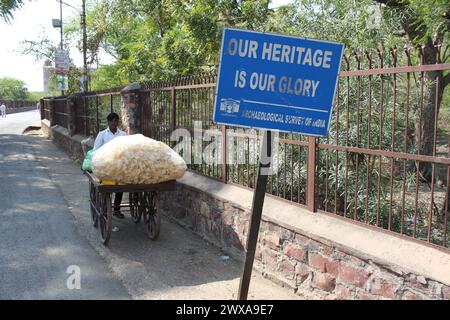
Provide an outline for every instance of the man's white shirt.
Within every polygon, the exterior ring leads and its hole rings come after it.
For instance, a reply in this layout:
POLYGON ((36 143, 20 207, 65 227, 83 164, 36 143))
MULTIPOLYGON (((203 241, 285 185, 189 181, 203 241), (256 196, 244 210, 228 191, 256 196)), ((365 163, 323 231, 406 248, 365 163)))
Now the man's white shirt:
POLYGON ((109 127, 104 130, 100 131, 95 140, 94 147, 93 151, 95 151, 103 145, 107 143, 113 139, 119 136, 125 136, 128 134, 127 133, 117 128, 117 129, 116 133, 112 133, 109 127))

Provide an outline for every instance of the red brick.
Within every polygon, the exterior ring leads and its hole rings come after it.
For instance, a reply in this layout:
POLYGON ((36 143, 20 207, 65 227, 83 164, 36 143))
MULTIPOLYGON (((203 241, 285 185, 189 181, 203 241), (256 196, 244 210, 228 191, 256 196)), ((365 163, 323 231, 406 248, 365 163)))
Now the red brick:
POLYGON ((287 244, 283 250, 285 254, 289 257, 294 259, 298 261, 304 261, 305 256, 305 252, 304 249, 300 248, 301 247, 294 246, 290 244, 287 244))
POLYGON ((339 261, 330 260, 328 259, 325 264, 326 272, 330 274, 336 278, 337 276, 338 278, 339 270, 339 261))
POLYGON ((343 300, 347 299, 351 299, 351 290, 348 288, 340 284, 337 284, 336 287, 335 292, 337 296, 338 299, 343 300))
POLYGON ((339 278, 348 283, 363 288, 369 276, 368 272, 363 269, 357 268, 347 263, 341 261, 339 267, 339 278))
POLYGON ((405 291, 402 297, 402 300, 427 300, 427 298, 421 295, 411 291, 407 290, 408 291, 405 291))
POLYGON ((370 292, 376 295, 380 295, 391 299, 395 299, 396 297, 396 285, 387 279, 377 277, 372 279, 372 283, 370 292))
POLYGON ((319 254, 314 253, 310 253, 308 257, 309 264, 310 266, 319 270, 322 272, 324 272, 326 271, 326 267, 325 265, 327 260, 326 259, 326 258, 319 254))
POLYGON ((279 266, 279 270, 283 275, 286 279, 293 280, 295 275, 295 266, 291 262, 287 260, 284 260, 280 262, 279 266))
POLYGON ((328 292, 332 292, 335 289, 336 285, 336 279, 327 274, 316 272, 318 273, 314 273, 313 280, 313 284, 317 287, 324 291, 328 292))
POLYGON ((313 253, 309 254, 309 264, 313 267, 318 269, 322 272, 326 272, 329 273, 336 278, 338 276, 339 270, 339 261, 331 260, 330 258, 322 256, 321 254, 320 254, 313 253))
POLYGON ((450 300, 450 287, 445 285, 444 285, 442 289, 442 295, 443 299, 448 300, 450 300))

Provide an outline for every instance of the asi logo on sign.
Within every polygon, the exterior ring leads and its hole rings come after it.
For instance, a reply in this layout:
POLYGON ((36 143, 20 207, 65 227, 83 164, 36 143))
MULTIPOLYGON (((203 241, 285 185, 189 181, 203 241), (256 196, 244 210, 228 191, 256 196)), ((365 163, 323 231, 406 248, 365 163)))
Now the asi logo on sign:
POLYGON ((225 29, 222 40, 221 58, 213 120, 216 124, 221 124, 298 133, 317 136, 327 136, 343 50, 343 44, 279 35, 262 33, 233 29, 225 29))

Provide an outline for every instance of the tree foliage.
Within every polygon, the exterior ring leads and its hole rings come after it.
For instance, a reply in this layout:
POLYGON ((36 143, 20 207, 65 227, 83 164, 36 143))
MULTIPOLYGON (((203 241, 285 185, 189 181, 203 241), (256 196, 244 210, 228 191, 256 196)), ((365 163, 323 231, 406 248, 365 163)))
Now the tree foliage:
POLYGON ((13 19, 13 11, 17 10, 17 9, 21 8, 24 2, 23 0, 0 0, 0 18, 1 18, 5 21, 9 22, 12 17, 13 19))
POLYGON ((13 78, 9 77, 0 78, 0 98, 6 100, 27 100, 27 89, 24 82, 18 79, 13 78))

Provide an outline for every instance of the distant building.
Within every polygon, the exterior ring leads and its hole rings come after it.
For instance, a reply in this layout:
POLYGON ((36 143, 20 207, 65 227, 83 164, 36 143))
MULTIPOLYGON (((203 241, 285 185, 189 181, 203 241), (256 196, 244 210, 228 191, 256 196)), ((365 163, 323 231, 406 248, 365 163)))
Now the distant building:
POLYGON ((51 82, 51 78, 55 71, 55 69, 52 62, 50 60, 46 60, 44 63, 43 70, 43 88, 44 92, 50 92, 51 90, 49 87, 51 82))

